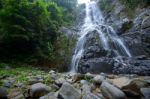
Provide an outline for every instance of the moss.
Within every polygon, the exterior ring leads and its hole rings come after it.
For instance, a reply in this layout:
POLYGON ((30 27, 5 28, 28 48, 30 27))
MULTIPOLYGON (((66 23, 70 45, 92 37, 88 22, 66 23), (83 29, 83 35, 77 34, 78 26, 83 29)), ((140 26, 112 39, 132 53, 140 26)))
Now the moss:
POLYGON ((99 5, 101 9, 102 10, 106 12, 107 13, 113 11, 114 8, 113 5, 112 6, 109 2, 111 1, 107 0, 101 0, 99 3, 99 5))

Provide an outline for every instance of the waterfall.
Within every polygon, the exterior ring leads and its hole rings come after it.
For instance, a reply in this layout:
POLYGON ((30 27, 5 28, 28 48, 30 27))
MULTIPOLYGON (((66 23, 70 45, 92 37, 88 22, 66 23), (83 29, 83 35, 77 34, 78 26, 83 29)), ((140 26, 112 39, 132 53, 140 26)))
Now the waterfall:
POLYGON ((71 72, 76 72, 77 70, 78 64, 80 60, 83 55, 84 51, 84 45, 86 41, 86 35, 89 33, 93 33, 89 31, 93 31, 96 30, 99 35, 100 40, 102 45, 105 50, 111 50, 109 49, 115 50, 116 56, 113 57, 122 56, 132 57, 128 49, 125 45, 123 41, 116 33, 112 27, 106 24, 104 19, 102 13, 99 8, 96 1, 92 1, 87 3, 86 4, 86 10, 85 8, 86 13, 84 21, 84 23, 81 28, 80 35, 78 39, 74 54, 72 58, 71 68, 71 72), (113 44, 114 44, 115 48, 110 45, 113 44), (110 42, 111 39, 111 44, 110 42))

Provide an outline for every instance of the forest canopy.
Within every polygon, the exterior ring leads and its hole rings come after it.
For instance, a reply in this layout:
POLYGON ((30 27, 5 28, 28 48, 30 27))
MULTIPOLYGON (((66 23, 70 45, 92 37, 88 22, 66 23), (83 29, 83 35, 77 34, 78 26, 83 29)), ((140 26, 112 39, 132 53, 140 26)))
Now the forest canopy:
POLYGON ((74 10, 76 6, 77 1, 75 0, 0 0, 0 54, 0 58, 1 62, 20 61, 29 62, 34 59, 37 61, 45 59, 48 60, 52 60, 56 55, 57 51, 53 50, 58 46, 56 43, 60 36, 59 29, 62 26, 66 26, 73 23, 73 20, 75 20, 75 15, 74 10))

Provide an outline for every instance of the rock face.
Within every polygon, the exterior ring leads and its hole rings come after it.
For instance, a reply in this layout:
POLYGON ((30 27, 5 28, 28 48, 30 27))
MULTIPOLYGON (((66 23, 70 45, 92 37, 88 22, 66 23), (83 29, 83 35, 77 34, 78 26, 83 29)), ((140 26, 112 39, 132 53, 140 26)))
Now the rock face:
POLYGON ((49 93, 50 89, 49 91, 49 87, 41 83, 37 83, 37 84, 32 85, 30 89, 30 96, 33 98, 38 98, 48 93, 49 93))
MULTIPOLYGON (((119 73, 128 74, 129 74, 150 75, 150 45, 150 9, 149 5, 142 8, 137 7, 137 9, 133 14, 132 19, 131 17, 123 4, 118 0, 107 0, 103 1, 99 0, 100 4, 104 2, 107 4, 103 5, 104 6, 109 6, 109 5, 113 6, 111 10, 109 11, 106 9, 102 7, 102 13, 104 17, 104 19, 107 25, 110 25, 107 27, 99 25, 100 30, 106 37, 107 31, 109 35, 110 34, 113 34, 112 31, 107 28, 111 25, 114 29, 116 34, 118 34, 131 54, 132 58, 128 57, 124 55, 123 48, 120 47, 118 43, 112 40, 108 37, 107 41, 110 45, 110 49, 107 49, 103 48, 104 42, 100 42, 105 40, 101 39, 103 38, 99 38, 99 33, 97 29, 89 31, 86 36, 85 40, 85 44, 83 45, 84 49, 83 55, 82 56, 79 60, 79 62, 77 68, 75 68, 78 72, 82 73, 86 73, 88 72, 96 74, 103 72, 108 73, 112 73, 121 74, 119 73), (116 53, 118 53, 121 55, 116 55, 116 53), (120 59, 119 59, 115 57, 120 57, 120 59), (140 57, 143 56, 145 57, 140 57)), ((82 13, 83 13, 85 17, 85 13, 84 10, 82 13)), ((109 36, 113 37, 113 35, 109 36)))
POLYGON ((76 90, 73 86, 68 83, 64 83, 60 89, 58 93, 58 98, 63 99, 80 99, 81 97, 81 93, 78 92, 78 90, 76 90))
POLYGON ((89 33, 86 37, 86 41, 84 47, 85 50, 84 51, 83 56, 82 56, 78 65, 78 72, 83 73, 88 73, 86 72, 95 73, 106 72, 110 73, 112 72, 113 64, 113 59, 111 58, 105 57, 111 54, 108 52, 111 52, 107 50, 107 52, 102 46, 102 44, 99 38, 99 35, 97 31, 95 30, 90 32, 89 33))
POLYGON ((104 81, 101 86, 101 89, 102 93, 104 96, 105 97, 108 99, 126 99, 126 95, 119 89, 115 87, 115 86, 108 83, 109 82, 104 81))

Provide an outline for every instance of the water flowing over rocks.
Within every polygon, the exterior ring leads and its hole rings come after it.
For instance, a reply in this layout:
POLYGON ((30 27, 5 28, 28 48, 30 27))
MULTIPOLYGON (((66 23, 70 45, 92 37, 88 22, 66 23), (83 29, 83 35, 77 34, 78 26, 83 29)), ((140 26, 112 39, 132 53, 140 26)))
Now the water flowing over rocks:
POLYGON ((100 8, 96 5, 102 2, 100 1, 92 1, 86 4, 84 8, 82 4, 82 9, 86 9, 80 12, 84 14, 84 18, 80 19, 81 21, 82 19, 82 24, 79 24, 80 27, 79 36, 75 52, 72 59, 72 65, 71 63, 72 70, 70 71, 82 73, 84 74, 88 72, 96 74, 103 72, 107 73, 124 74, 150 75, 150 39, 150 10, 149 6, 141 7, 143 8, 137 7, 134 14, 131 18, 126 11, 125 7, 117 0, 106 0, 108 4, 113 6, 113 8, 108 12, 104 10, 101 11, 101 6, 100 8))

